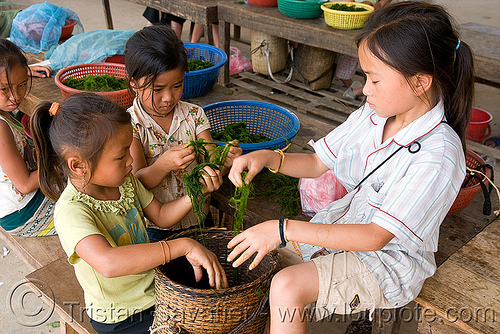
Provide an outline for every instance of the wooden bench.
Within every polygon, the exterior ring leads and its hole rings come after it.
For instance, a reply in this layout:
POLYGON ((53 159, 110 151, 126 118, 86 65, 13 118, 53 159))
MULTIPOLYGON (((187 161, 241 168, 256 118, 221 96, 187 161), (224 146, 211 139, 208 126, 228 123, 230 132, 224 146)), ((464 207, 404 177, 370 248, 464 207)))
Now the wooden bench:
POLYGON ((500 333, 500 220, 494 220, 493 222, 466 244, 447 259, 437 270, 434 276, 426 280, 422 291, 416 300, 424 309, 419 327, 419 333, 433 333, 437 334, 458 333, 493 334, 500 333))
POLYGON ((48 305, 55 306, 55 311, 58 315, 60 319, 60 330, 62 334, 69 333, 95 333, 86 314, 78 306, 84 309, 85 305, 83 297, 83 292, 75 276, 74 269, 67 260, 67 257, 60 243, 58 236, 34 237, 29 238, 25 237, 17 237, 8 233, 2 228, 0 228, 0 237, 23 261, 32 272, 25 277, 32 283, 31 289, 48 305), (75 313, 70 313, 73 309, 75 313))
POLYGON ((75 333, 88 334, 96 333, 92 326, 85 310, 84 293, 75 275, 74 268, 68 261, 66 255, 34 271, 25 277, 32 283, 33 287, 40 296, 41 300, 51 307, 54 306, 60 320, 60 334, 71 334, 75 333))

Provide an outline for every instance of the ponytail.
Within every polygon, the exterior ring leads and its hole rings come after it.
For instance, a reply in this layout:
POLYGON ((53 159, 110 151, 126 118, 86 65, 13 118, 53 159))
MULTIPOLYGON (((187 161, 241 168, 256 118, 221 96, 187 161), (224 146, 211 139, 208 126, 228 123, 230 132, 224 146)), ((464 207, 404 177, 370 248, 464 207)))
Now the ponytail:
POLYGON ((44 195, 53 201, 57 201, 61 192, 64 187, 64 182, 61 167, 61 162, 50 141, 49 130, 51 124, 55 116, 51 116, 49 112, 52 103, 46 101, 42 101, 36 106, 30 119, 30 129, 34 140, 35 154, 38 169, 40 188, 44 195))
POLYGON ((473 54, 470 47, 464 42, 459 40, 458 48, 456 50, 453 75, 453 80, 451 84, 443 88, 443 97, 445 109, 445 115, 449 124, 457 133, 462 141, 464 152, 466 149, 466 130, 470 120, 474 90, 474 75, 473 54))

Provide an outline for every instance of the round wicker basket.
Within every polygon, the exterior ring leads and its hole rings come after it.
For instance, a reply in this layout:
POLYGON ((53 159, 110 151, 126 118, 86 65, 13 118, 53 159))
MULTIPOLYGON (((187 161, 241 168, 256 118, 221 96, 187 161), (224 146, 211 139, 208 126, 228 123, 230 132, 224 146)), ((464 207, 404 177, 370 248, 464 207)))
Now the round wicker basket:
POLYGON ((225 271, 230 287, 223 290, 216 290, 208 286, 208 282, 195 282, 192 267, 184 257, 176 259, 167 264, 156 268, 155 273, 156 308, 152 333, 209 333, 213 334, 234 333, 260 334, 264 332, 268 312, 267 297, 271 279, 279 268, 278 256, 276 252, 268 254, 256 268, 250 271, 243 266, 238 272, 239 280, 238 286, 231 264, 227 262, 227 257, 230 251, 226 245, 233 236, 233 232, 223 229, 212 228, 203 230, 200 234, 196 230, 183 232, 168 238, 191 237, 204 243, 207 248, 218 255, 219 260, 225 271))
MULTIPOLYGON (((457 213, 461 211, 467 207, 474 199, 478 192, 481 188, 479 181, 475 178, 467 174, 458 195, 448 213, 448 214, 452 214, 457 213)), ((481 165, 485 164, 485 161, 477 154, 471 150, 467 149, 466 154, 466 166, 471 169, 477 169, 481 165)), ((482 168, 480 171, 490 178, 491 178, 491 170, 488 168, 482 168)), ((488 180, 484 177, 482 177, 482 181, 486 186, 488 184, 488 180)))
POLYGON ((328 8, 333 4, 347 4, 344 2, 328 2, 328 3, 320 5, 324 13, 324 17, 326 24, 335 28, 340 29, 348 30, 353 29, 358 29, 362 27, 365 23, 368 17, 374 10, 372 6, 360 3, 347 3, 350 6, 354 7, 358 7, 366 9, 366 11, 345 11, 335 10, 328 8))

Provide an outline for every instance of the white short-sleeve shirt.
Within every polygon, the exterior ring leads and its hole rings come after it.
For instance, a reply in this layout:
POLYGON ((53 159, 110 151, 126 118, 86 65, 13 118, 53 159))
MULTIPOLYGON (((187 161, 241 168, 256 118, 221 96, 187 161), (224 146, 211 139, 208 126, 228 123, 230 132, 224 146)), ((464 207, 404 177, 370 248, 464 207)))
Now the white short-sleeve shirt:
MULTIPOLYGON (((455 200, 465 176, 465 158, 460 138, 445 121, 443 104, 438 105, 382 143, 382 134, 386 119, 380 117, 366 104, 355 112, 342 124, 326 136, 315 143, 314 148, 318 156, 324 164, 334 171, 335 175, 349 192, 345 197, 328 205, 313 218, 311 222, 331 224, 363 224, 376 223, 396 236, 382 250, 366 252, 354 252, 372 272, 377 279, 387 299, 395 306, 403 306, 417 297, 425 279, 433 275, 436 269, 434 254, 437 250, 440 225, 455 200), (378 169, 355 190, 356 185, 382 162, 401 146, 405 146, 378 169)), ((322 251, 321 247, 301 244, 301 251, 305 261, 322 251)))

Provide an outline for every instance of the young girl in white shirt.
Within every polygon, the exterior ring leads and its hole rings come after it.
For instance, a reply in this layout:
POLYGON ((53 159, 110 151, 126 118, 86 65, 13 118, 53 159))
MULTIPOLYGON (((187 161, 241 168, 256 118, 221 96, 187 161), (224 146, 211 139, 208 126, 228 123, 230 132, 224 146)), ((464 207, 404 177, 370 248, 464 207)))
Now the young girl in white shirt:
POLYGON ((395 308, 404 306, 418 296, 425 279, 433 275, 436 269, 434 254, 437 250, 439 227, 458 193, 465 176, 465 133, 471 110, 473 82, 473 58, 469 46, 460 40, 448 14, 442 7, 422 2, 403 2, 382 8, 372 14, 357 40, 360 64, 367 78, 363 91, 368 102, 348 118, 345 122, 314 144, 315 154, 297 154, 268 151, 257 151, 235 159, 229 177, 237 185, 241 185, 241 171, 249 169, 245 181, 249 182, 264 166, 294 177, 317 177, 330 168, 348 192, 345 197, 328 205, 308 222, 282 219, 263 222, 236 236, 227 246, 235 248, 229 256, 237 267, 255 253, 256 257, 250 265, 250 270, 271 250, 286 245, 302 257, 301 263, 285 268, 273 278, 270 294, 270 333, 306 333, 306 323, 300 315, 306 305, 315 302, 312 315, 317 319, 336 313, 346 314, 378 308, 395 308))

